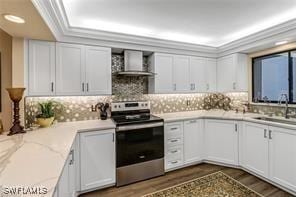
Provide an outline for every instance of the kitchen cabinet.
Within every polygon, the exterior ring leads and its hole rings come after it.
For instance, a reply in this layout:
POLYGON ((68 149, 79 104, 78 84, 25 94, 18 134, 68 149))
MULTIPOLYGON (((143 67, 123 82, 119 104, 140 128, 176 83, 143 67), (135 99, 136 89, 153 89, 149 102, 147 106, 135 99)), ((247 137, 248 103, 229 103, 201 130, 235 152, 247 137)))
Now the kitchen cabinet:
POLYGON ((216 92, 216 59, 198 57, 184 56, 168 54, 154 53, 149 59, 149 63, 152 72, 157 74, 153 77, 149 78, 149 93, 178 93, 201 92, 216 92))
POLYGON ((241 141, 241 145, 242 143, 241 149, 242 149, 240 158, 242 161, 241 160, 241 165, 245 168, 254 172, 259 175, 263 176, 264 177, 268 177, 268 167, 269 163, 268 152, 269 154, 268 147, 269 140, 268 137, 268 126, 264 125, 246 122, 244 122, 243 125, 243 129, 241 135, 242 140, 241 141))
POLYGON ((215 92, 218 90, 216 89, 217 83, 216 77, 217 71, 217 60, 212 58, 206 58, 206 66, 205 70, 206 70, 205 74, 206 78, 206 92, 215 92))
POLYGON ((43 41, 29 40, 28 60, 29 64, 28 69, 28 96, 43 96, 66 95, 111 95, 112 86, 111 73, 111 49, 103 47, 81 45, 77 44, 63 43, 47 42, 43 41))
POLYGON ((234 54, 224 57, 218 58, 217 63, 217 90, 220 92, 227 92, 244 91, 248 91, 248 83, 247 76, 248 78, 247 61, 247 55, 245 54, 240 54, 236 53, 238 54, 234 54))
POLYGON ((154 53, 149 59, 149 63, 151 67, 151 72, 155 73, 157 74, 153 77, 149 78, 149 93, 173 93, 175 88, 173 82, 173 73, 174 59, 173 55, 168 54, 154 53))
POLYGON ((64 43, 57 43, 56 46, 56 95, 82 95, 85 90, 85 49, 83 45, 72 44, 64 43))
POLYGON ((88 132, 84 132, 79 134, 80 144, 80 175, 81 191, 88 190, 109 186, 115 184, 115 170, 116 166, 115 161, 115 132, 114 128, 109 130, 94 131, 88 132))
POLYGON ((182 122, 178 122, 166 123, 164 126, 164 134, 165 142, 164 146, 165 150, 165 170, 167 171, 179 168, 180 167, 184 164, 183 157, 183 122, 181 121, 182 122))
POLYGON ((191 57, 190 60, 190 74, 189 72, 190 78, 190 88, 191 92, 215 92, 216 90, 216 59, 207 58, 199 57, 191 57))
POLYGON ((274 127, 269 127, 269 136, 268 134, 269 142, 269 148, 270 180, 296 192, 296 135, 295 130, 291 130, 282 128, 274 127))
POLYGON ((74 155, 76 150, 74 144, 70 151, 69 155, 67 159, 61 175, 59 180, 57 188, 55 192, 55 193, 57 197, 72 196, 72 197, 76 196, 76 169, 77 163, 74 155))
POLYGON ((189 68, 190 58, 187 56, 183 56, 175 55, 174 58, 173 73, 173 77, 174 85, 173 83, 174 91, 175 91, 179 93, 185 92, 189 92, 190 91, 189 72, 190 72, 189 68))
POLYGON ((238 123, 235 121, 223 120, 205 119, 205 149, 206 147, 205 159, 207 160, 224 163, 234 165, 238 165, 238 123))
POLYGON ((194 120, 190 120, 184 121, 184 164, 188 164, 201 161, 203 158, 203 143, 204 139, 203 124, 203 120, 199 120, 193 119, 194 120))
POLYGON ((85 85, 86 85, 85 89, 85 93, 88 95, 111 95, 112 84, 111 77, 111 49, 109 48, 98 47, 90 46, 86 46, 85 49, 86 56, 85 59, 85 64, 86 76, 85 85))
POLYGON ((33 40, 30 40, 28 44, 29 45, 28 56, 29 54, 28 62, 29 60, 28 69, 28 94, 32 96, 46 96, 55 95, 55 42, 49 42, 33 40))

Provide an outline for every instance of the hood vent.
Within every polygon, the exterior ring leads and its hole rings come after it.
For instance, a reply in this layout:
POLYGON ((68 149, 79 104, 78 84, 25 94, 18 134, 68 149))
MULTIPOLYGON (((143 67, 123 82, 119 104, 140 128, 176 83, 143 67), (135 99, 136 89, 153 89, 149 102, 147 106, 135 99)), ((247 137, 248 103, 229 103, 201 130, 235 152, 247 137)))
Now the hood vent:
POLYGON ((154 73, 148 72, 143 70, 143 53, 142 51, 138 51, 126 50, 124 52, 124 70, 123 72, 119 72, 117 73, 118 75, 135 76, 150 76, 154 75, 154 73))

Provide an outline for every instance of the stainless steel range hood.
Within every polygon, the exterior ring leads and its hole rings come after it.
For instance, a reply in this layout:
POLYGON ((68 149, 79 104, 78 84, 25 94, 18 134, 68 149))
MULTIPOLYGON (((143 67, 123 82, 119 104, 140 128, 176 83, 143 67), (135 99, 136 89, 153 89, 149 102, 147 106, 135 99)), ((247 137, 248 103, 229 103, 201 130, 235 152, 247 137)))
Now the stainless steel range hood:
POLYGON ((124 71, 116 73, 119 75, 134 76, 150 76, 154 75, 154 73, 148 72, 143 70, 143 53, 142 51, 138 51, 126 50, 124 52, 124 71))

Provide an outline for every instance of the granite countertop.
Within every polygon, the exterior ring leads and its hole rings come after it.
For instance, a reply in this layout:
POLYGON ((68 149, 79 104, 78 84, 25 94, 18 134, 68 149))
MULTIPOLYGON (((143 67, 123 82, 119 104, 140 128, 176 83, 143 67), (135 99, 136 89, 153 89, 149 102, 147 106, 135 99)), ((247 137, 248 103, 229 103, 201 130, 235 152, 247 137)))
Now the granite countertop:
POLYGON ((29 187, 40 186, 45 187, 49 190, 46 196, 52 196, 55 187, 62 172, 66 160, 77 133, 87 131, 109 129, 114 129, 115 125, 112 120, 109 119, 104 121, 100 120, 93 120, 72 122, 62 123, 58 123, 49 128, 43 128, 28 132, 24 134, 20 134, 12 136, 0 135, 0 185, 5 187, 14 186, 20 186, 29 187))
MULTIPOLYGON (((61 174, 71 147, 78 132, 82 132, 95 130, 114 129, 115 125, 112 120, 108 119, 109 120, 93 120, 62 123, 58 123, 49 128, 45 128, 39 129, 22 134, 12 136, 0 135, 0 186, 8 187, 11 186, 20 186, 29 187, 40 186, 48 188, 48 192, 45 196, 52 196, 55 187, 61 174)), ((241 121, 241 120, 292 129, 296 129, 296 125, 292 125, 265 121, 253 119, 256 117, 262 117, 263 115, 251 113, 241 114, 243 113, 235 113, 234 111, 212 110, 208 111, 202 110, 196 111, 180 112, 160 114, 154 114, 164 119, 165 122, 170 122, 201 118, 233 120, 241 121)))

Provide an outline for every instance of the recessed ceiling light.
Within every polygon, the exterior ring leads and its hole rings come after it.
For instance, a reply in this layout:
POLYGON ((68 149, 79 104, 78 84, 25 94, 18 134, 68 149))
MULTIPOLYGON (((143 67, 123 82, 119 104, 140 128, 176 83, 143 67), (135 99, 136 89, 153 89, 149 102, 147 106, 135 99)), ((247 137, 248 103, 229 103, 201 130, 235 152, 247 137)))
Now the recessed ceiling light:
POLYGON ((25 23, 25 20, 23 18, 9 14, 5 14, 3 15, 6 20, 16 23, 25 23))
POLYGON ((275 45, 277 46, 278 45, 282 45, 288 43, 288 41, 278 41, 280 42, 276 42, 275 45))

